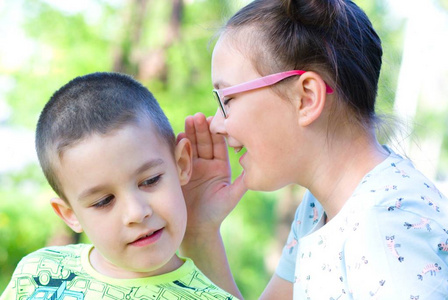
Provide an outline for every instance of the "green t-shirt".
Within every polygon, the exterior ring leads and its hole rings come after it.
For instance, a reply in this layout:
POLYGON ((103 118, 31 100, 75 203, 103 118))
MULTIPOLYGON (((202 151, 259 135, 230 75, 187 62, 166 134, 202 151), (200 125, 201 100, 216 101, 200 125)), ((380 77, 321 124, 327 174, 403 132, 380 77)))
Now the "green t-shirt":
POLYGON ((105 276, 94 270, 89 261, 89 252, 93 249, 93 245, 79 244, 57 247, 50 247, 42 249, 28 255, 21 260, 16 269, 8 286, 1 296, 0 300, 39 299, 71 300, 84 299, 146 299, 150 300, 161 299, 237 299, 216 286, 196 267, 191 259, 183 258, 185 262, 181 267, 172 272, 153 277, 129 279, 118 279, 105 276))

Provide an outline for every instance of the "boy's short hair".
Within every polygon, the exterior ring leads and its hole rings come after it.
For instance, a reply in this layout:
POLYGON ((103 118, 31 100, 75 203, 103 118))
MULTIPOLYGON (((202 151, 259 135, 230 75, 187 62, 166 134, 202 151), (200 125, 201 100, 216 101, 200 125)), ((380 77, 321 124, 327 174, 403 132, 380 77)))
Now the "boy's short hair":
POLYGON ((57 176, 53 160, 62 156, 65 150, 85 138, 93 134, 107 134, 126 125, 135 124, 144 117, 151 120, 157 133, 165 140, 172 152, 174 152, 175 142, 175 136, 171 126, 166 116, 151 92, 141 84, 130 76, 118 73, 98 72, 75 78, 55 92, 43 109, 38 120, 36 132, 36 147, 38 158, 44 174, 50 185, 59 197, 67 201, 57 176))

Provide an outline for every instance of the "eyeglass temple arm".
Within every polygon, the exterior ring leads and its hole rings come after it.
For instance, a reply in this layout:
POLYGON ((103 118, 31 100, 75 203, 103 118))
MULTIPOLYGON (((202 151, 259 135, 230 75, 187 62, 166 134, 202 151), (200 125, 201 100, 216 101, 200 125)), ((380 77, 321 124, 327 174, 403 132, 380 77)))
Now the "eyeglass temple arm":
MULTIPOLYGON (((307 71, 297 70, 291 70, 293 71, 288 71, 274 74, 270 75, 247 82, 231 87, 217 90, 220 94, 220 96, 225 97, 225 96, 238 93, 242 91, 248 91, 275 84, 276 83, 286 78, 296 75, 302 75, 307 71)), ((326 92, 329 94, 333 93, 333 89, 326 84, 326 92)))

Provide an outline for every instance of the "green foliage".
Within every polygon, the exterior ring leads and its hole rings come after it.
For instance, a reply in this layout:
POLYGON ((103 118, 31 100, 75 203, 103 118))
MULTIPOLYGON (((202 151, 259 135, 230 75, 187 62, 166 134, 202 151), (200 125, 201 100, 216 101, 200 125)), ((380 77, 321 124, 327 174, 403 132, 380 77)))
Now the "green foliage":
POLYGON ((366 13, 369 17, 382 42, 383 52, 383 60, 378 89, 378 94, 376 108, 377 112, 384 114, 391 114, 393 109, 396 88, 401 61, 401 55, 403 40, 402 31, 404 24, 404 20, 396 20, 391 16, 387 6, 388 2, 385 0, 370 1, 366 0, 355 1, 366 13))
POLYGON ((24 1, 23 7, 26 18, 23 27, 28 36, 34 43, 35 48, 32 57, 20 70, 9 75, 16 81, 16 86, 13 91, 7 95, 7 100, 13 111, 10 123, 34 129, 37 120, 37 116, 43 106, 48 100, 55 90, 74 77, 92 72, 111 69, 112 57, 110 45, 111 41, 104 37, 109 37, 97 26, 89 25, 82 14, 66 15, 42 1, 24 1))
POLYGON ((435 2, 438 3, 441 7, 442 8, 446 11, 448 11, 448 0, 439 0, 435 2))
POLYGON ((228 217, 223 226, 223 238, 227 246, 226 248, 233 273, 243 295, 248 299, 255 299, 260 295, 267 284, 271 276, 271 270, 267 270, 266 259, 272 249, 271 245, 275 238, 276 221, 275 216, 276 200, 273 194, 265 194, 257 192, 248 192, 233 213, 228 217))
POLYGON ((48 201, 51 196, 43 178, 37 166, 33 165, 28 167, 22 171, 6 176, 0 177, 0 217, 0 290, 4 289, 11 276, 16 265, 23 256, 46 245, 49 237, 53 235, 57 229, 62 228, 62 223, 54 214, 51 210, 48 201))

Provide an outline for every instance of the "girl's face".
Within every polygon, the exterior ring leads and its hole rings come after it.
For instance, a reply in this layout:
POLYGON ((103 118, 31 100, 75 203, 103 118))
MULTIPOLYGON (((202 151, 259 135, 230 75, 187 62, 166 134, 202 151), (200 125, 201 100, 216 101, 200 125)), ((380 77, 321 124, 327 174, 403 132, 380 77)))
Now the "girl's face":
MULTIPOLYGON (((240 157, 240 163, 244 169, 244 182, 249 189, 256 190, 270 191, 278 189, 288 184, 297 182, 297 168, 300 164, 300 134, 294 101, 281 98, 270 86, 228 96, 224 100, 228 116, 225 120, 219 108, 211 124, 211 132, 225 135, 228 145, 238 151, 245 147, 246 153, 240 157)), ((247 48, 233 46, 237 41, 225 34, 219 40, 214 49, 212 60, 212 79, 215 90, 231 86, 261 77, 252 64, 248 54, 244 53, 247 48)))

